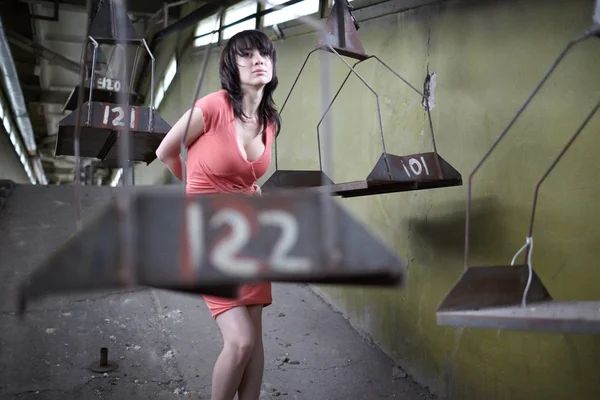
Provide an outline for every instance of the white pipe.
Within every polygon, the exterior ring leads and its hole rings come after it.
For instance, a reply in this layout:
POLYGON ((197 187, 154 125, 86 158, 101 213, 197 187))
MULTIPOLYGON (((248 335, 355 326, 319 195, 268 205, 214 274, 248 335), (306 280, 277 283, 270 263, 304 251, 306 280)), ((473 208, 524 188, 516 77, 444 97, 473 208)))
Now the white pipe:
POLYGON ((42 184, 48 184, 38 154, 33 129, 28 114, 27 106, 25 102, 22 90, 20 86, 18 76, 13 58, 3 26, 2 19, 0 17, 0 66, 2 74, 2 80, 6 89, 8 99, 15 113, 14 118, 18 127, 27 151, 31 155, 36 155, 31 158, 33 167, 36 173, 38 182, 42 184))

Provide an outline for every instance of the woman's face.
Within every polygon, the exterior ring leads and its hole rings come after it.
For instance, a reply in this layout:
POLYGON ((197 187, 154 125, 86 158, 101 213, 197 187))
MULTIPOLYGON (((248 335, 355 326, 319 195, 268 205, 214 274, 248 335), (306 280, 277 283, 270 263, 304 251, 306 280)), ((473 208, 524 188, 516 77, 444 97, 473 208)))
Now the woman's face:
POLYGON ((266 54, 261 54, 257 49, 242 50, 242 55, 237 55, 237 62, 239 73, 241 86, 248 86, 257 87, 264 86, 272 80, 273 70, 272 59, 266 54))

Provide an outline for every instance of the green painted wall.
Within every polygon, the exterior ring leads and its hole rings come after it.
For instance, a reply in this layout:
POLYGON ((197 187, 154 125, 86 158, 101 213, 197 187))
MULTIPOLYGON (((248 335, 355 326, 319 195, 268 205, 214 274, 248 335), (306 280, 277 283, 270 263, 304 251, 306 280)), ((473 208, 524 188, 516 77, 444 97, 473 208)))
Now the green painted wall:
MULTIPOLYGON (((440 327, 436 324, 435 309, 463 272, 464 219, 466 186, 451 188, 340 200, 408 263, 408 285, 400 290, 319 287, 320 292, 349 318, 352 324, 372 337, 408 373, 445 399, 600 399, 600 337, 440 327)), ((432 114, 439 153, 466 178, 569 40, 582 33, 591 23, 592 1, 454 1, 363 22, 359 33, 367 52, 377 55, 421 90, 428 66, 436 74, 435 105, 432 114)), ((534 185, 599 98, 600 40, 592 40, 574 49, 474 179, 473 196, 471 265, 507 264, 524 243, 527 232, 534 185)), ((600 128, 600 114, 592 121, 541 190, 534 234, 533 265, 556 300, 598 300, 600 265, 595 252, 600 234, 600 217, 595 208, 600 190, 595 180, 599 174, 597 134, 600 128)), ((381 153, 374 97, 357 78, 351 78, 332 110, 335 149, 331 177, 338 182, 365 178, 381 153)), ((431 140, 421 99, 375 61, 368 61, 358 70, 380 96, 387 151, 399 155, 431 151, 431 140)), ((320 115, 320 58, 313 55, 282 115, 284 123, 279 146, 280 168, 317 168, 315 128, 320 115)), ((158 111, 171 124, 189 107, 203 57, 189 53, 182 60, 184 66, 158 111)), ((280 86, 275 99, 281 105, 303 60, 317 39, 313 33, 278 41, 280 86)), ((216 54, 211 60, 201 95, 219 88, 216 54)), ((165 170, 156 164, 138 169, 138 182, 155 183, 165 170)), ((325 54, 332 62, 331 91, 336 90, 346 72, 344 64, 325 54)))

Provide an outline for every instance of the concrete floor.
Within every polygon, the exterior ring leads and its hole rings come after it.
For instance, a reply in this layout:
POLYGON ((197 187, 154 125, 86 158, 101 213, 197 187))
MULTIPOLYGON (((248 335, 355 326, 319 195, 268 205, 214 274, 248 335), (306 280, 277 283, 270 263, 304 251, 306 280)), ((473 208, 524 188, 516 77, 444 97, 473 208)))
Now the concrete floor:
MULTIPOLYGON (((178 398, 209 399, 212 367, 222 344, 219 331, 201 298, 190 295, 147 289, 133 292, 71 296, 67 298, 52 298, 37 302, 22 322, 11 310, 0 313, 0 399, 169 399, 178 398), (86 368, 99 357, 101 347, 108 347, 109 358, 118 361, 118 369, 105 375, 92 372, 86 368)), ((408 377, 398 378, 400 374, 380 350, 362 339, 346 320, 306 286, 276 284, 274 288, 274 304, 266 309, 264 316, 265 370, 262 399, 276 398, 289 399, 431 399, 427 392, 408 377)))
MULTIPOLYGON (((15 315, 18 285, 50 254, 65 242, 74 232, 75 197, 72 188, 25 186, 16 188, 0 212, 0 399, 59 399, 63 400, 110 399, 209 399, 213 365, 222 347, 221 335, 203 300, 194 295, 148 289, 125 292, 91 292, 49 297, 31 303, 24 320, 15 315), (105 374, 91 372, 87 366, 99 360, 101 347, 108 347, 109 358, 118 362, 118 369, 105 374)), ((274 304, 264 310, 265 371, 262 399, 278 398, 283 399, 338 400, 394 398, 408 400, 433 398, 395 367, 382 352, 362 339, 346 320, 306 286, 274 284, 274 304)), ((112 190, 105 187, 83 186, 82 191, 82 215, 86 221, 111 198, 112 190)), ((83 260, 72 268, 90 268, 83 260)))

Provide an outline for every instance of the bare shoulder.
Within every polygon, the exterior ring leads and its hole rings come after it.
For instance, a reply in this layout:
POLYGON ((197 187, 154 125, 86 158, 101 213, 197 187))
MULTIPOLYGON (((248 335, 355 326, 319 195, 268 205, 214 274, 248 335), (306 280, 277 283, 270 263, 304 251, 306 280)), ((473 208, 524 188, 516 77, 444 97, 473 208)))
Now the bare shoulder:
POLYGON ((212 109, 218 109, 223 107, 227 105, 229 100, 228 99, 227 91, 223 89, 216 91, 212 92, 202 97, 195 102, 196 107, 212 109))

